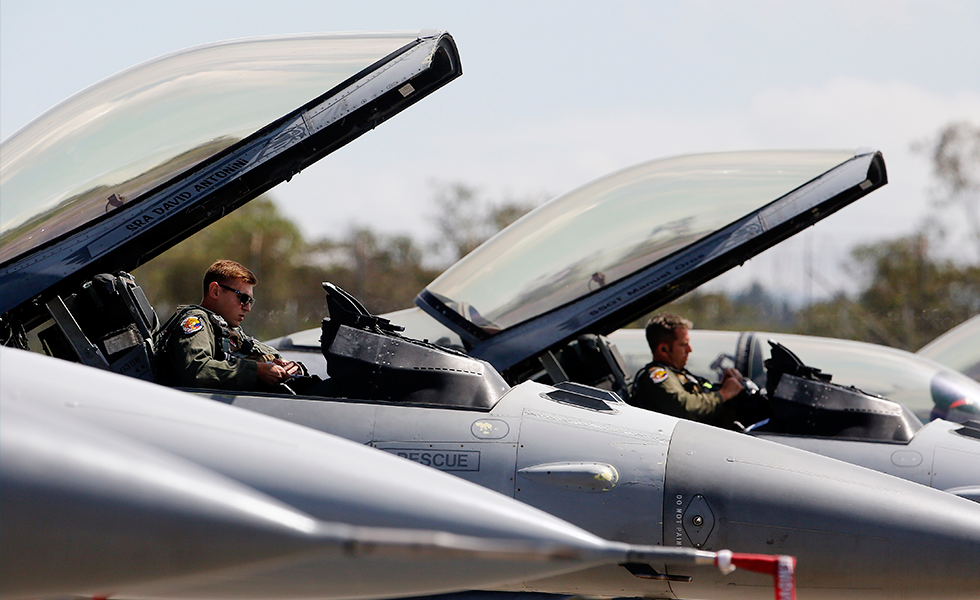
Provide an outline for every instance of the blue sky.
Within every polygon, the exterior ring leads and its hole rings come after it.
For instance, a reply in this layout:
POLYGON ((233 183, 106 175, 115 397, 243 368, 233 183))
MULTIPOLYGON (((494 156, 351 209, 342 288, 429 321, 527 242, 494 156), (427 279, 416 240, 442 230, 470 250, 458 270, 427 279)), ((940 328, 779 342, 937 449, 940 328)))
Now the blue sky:
POLYGON ((307 236, 338 235, 358 223, 423 237, 432 236, 430 199, 437 183, 463 182, 494 198, 557 195, 609 172, 656 157, 693 152, 758 148, 879 148, 888 162, 890 185, 751 263, 725 280, 736 286, 752 277, 794 295, 853 288, 854 275, 840 265, 851 245, 911 232, 929 212, 929 163, 909 147, 954 120, 980 121, 980 3, 971 1, 779 2, 775 1, 611 2, 333 2, 269 1, 72 2, 1 0, 0 5, 0 137, 4 138, 68 96, 126 67, 184 47, 237 37, 318 31, 446 29, 453 34, 461 52, 464 77, 272 192, 285 212, 299 220, 307 236), (808 259, 821 279, 796 281, 808 259))

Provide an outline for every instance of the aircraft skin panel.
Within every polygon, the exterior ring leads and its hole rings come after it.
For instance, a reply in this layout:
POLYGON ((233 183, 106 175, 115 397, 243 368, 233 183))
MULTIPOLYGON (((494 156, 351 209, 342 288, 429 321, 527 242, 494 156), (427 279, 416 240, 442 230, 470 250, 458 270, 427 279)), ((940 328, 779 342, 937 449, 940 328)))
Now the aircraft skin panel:
POLYGON ((514 498, 515 478, 514 474, 519 433, 522 425, 519 417, 513 417, 507 408, 487 413, 472 411, 435 411, 426 408, 402 407, 395 410, 387 408, 380 414, 374 446, 408 460, 446 472, 514 498))
POLYGON ((862 465, 875 470, 941 490, 979 485, 980 476, 975 467, 980 458, 980 439, 953 433, 963 425, 943 420, 935 420, 924 425, 907 444, 888 443, 759 433, 754 436, 848 462, 862 465))
POLYGON ((337 403, 329 413, 322 410, 320 400, 291 399, 284 403, 282 398, 272 398, 264 396, 235 396, 218 393, 210 394, 211 399, 223 401, 236 406, 322 431, 331 432, 339 427, 343 429, 345 438, 361 444, 368 444, 376 440, 375 427, 378 414, 377 405, 353 403, 337 403))
MULTIPOLYGON (((4 484, 21 481, 15 473, 31 473, 30 469, 13 471, 26 444, 14 444, 8 410, 27 406, 74 424, 88 441, 99 440, 99 432, 109 432, 106 438, 124 438, 129 445, 117 451, 120 461, 93 461, 104 482, 111 482, 120 465, 146 464, 147 453, 166 458, 170 471, 221 490, 216 497, 197 504, 206 512, 221 512, 233 527, 207 529, 209 535, 226 532, 222 540, 234 542, 246 528, 255 544, 268 543, 266 549, 230 543, 223 547, 239 563, 224 571, 218 555, 210 557, 219 568, 198 581, 145 579, 135 582, 107 578, 99 581, 120 582, 112 592, 124 597, 217 598, 321 598, 386 597, 484 587, 529 576, 539 577, 578 568, 575 563, 529 562, 523 557, 491 561, 472 555, 428 561, 416 555, 375 553, 352 561, 348 549, 322 533, 319 525, 330 523, 446 532, 489 538, 567 544, 592 551, 606 542, 553 516, 471 484, 312 429, 134 379, 24 351, 0 347, 4 372, 2 388, 4 484), (298 537, 298 553, 290 544, 291 531, 298 537), (232 500, 236 493, 234 512, 220 502, 232 500), (261 513, 248 520, 249 507, 261 513), (263 529, 269 533, 262 540, 254 537, 263 529)), ((51 424, 36 418, 31 422, 48 433, 32 437, 65 468, 86 457, 65 456, 51 424)), ((146 538, 155 528, 121 528, 114 531, 134 546, 168 548, 167 537, 146 538)), ((4 553, 15 529, 8 520, 24 516, 23 511, 11 512, 3 505, 4 553)), ((180 499, 196 491, 192 485, 168 504, 174 515, 195 513, 180 499)), ((99 596, 100 588, 58 587, 59 597, 82 592, 99 596)), ((89 554, 91 545, 58 546, 61 552, 89 554)), ((42 546, 51 542, 31 536, 29 531, 17 540, 42 546)), ((46 503, 34 502, 33 517, 43 522, 46 503)), ((0 577, 0 595, 6 597, 13 578, 0 577)), ((44 483, 38 474, 26 482, 38 491, 44 483)), ((165 503, 175 495, 153 494, 153 501, 165 503)), ((98 518, 118 525, 114 512, 98 518)), ((108 441, 97 448, 104 452, 116 447, 108 441)), ((35 584, 40 580, 27 573, 26 583, 35 584)), ((51 588, 30 588, 50 596, 51 588)), ((109 504, 109 490, 103 490, 103 499, 109 504)))
POLYGON ((974 468, 980 455, 980 448, 973 448, 967 449, 961 446, 957 447, 938 443, 935 448, 934 466, 932 482, 933 487, 944 490, 967 489, 973 490, 971 499, 977 501, 976 490, 980 488, 976 483, 964 485, 962 474, 974 468))
POLYGON ((2 595, 6 597, 54 596, 70 590, 98 595, 99 591, 155 580, 196 577, 208 572, 317 550, 317 541, 309 537, 318 521, 248 487, 141 442, 88 423, 71 420, 39 405, 4 402, 0 409, 3 431, 0 458, 2 469, 2 512, 19 517, 3 521, 2 595), (170 543, 148 552, 146 539, 169 539, 170 543), (117 532, 124 525, 140 535, 128 537, 117 532), (209 532, 204 540, 199 534, 204 527, 209 532), (60 540, 54 545, 38 540, 60 540), (51 447, 52 436, 58 441, 51 447))
POLYGON ((496 442, 457 442, 425 443, 413 441, 411 442, 377 442, 371 445, 379 449, 416 463, 437 469, 509 496, 513 498, 515 484, 513 471, 516 455, 516 444, 496 442))
POLYGON ((643 540, 661 540, 663 536, 662 511, 653 509, 664 504, 663 492, 667 450, 674 419, 653 413, 637 414, 628 409, 629 424, 623 413, 611 415, 588 413, 582 410, 554 403, 537 403, 525 407, 518 461, 518 477, 515 498, 554 514, 575 519, 586 529, 616 541, 643 540), (578 480, 557 474, 562 467, 578 474, 578 480), (541 465, 543 473, 532 478, 526 471, 541 465), (606 468, 588 469, 589 462, 606 468), (617 514, 617 519, 609 520, 609 514, 617 514))
MULTIPOLYGON (((508 425, 500 446, 512 445, 512 432, 520 430, 516 456, 501 452, 488 461, 481 452, 481 471, 442 470, 502 492, 570 521, 592 533, 619 541, 715 550, 735 546, 741 551, 803 555, 796 582, 803 598, 930 598, 935 580, 948 584, 942 597, 965 597, 980 588, 980 578, 963 571, 956 557, 980 554, 980 508, 974 502, 890 476, 768 441, 607 401, 600 411, 547 398, 556 389, 528 381, 508 392, 490 412, 385 405, 381 438, 373 443, 390 451, 431 444, 435 451, 457 446, 461 452, 472 452, 480 445, 470 428, 478 421, 498 420, 508 425), (901 556, 920 537, 929 548, 912 562, 901 556), (935 509, 958 515, 956 527, 947 523, 935 529, 935 509), (854 561, 868 562, 869 568, 856 567, 854 561), (598 483, 588 481, 589 475, 603 479, 598 483), (515 477, 513 485, 501 473, 515 477)), ((578 593, 681 598, 772 598, 766 578, 740 571, 725 577, 699 567, 662 567, 671 575, 695 577, 694 583, 669 582, 670 593, 664 593, 665 582, 640 579, 613 565, 499 587, 546 593, 578 593)), ((261 411, 288 414, 296 398, 249 398, 249 404, 261 411)), ((344 406, 345 419, 318 418, 325 431, 343 436, 355 411, 344 406)), ((326 416, 340 406, 357 402, 324 400, 317 404, 326 416)))
MULTIPOLYGON (((703 548, 729 544, 745 547, 767 547, 775 553, 789 547, 809 546, 840 549, 810 560, 796 572, 798 589, 803 590, 817 586, 818 572, 837 573, 834 582, 836 597, 860 598, 880 596, 890 581, 905 580, 903 588, 890 591, 886 598, 929 597, 935 585, 942 586, 944 595, 970 597, 980 590, 980 574, 962 572, 969 557, 979 556, 980 511, 971 509, 974 502, 890 476, 771 442, 770 453, 759 453, 751 436, 739 435, 712 443, 703 435, 714 428, 682 420, 675 430, 668 459, 666 497, 680 500, 675 527, 676 545, 689 545, 694 494, 702 496, 713 515, 716 525, 703 548), (912 565, 904 558, 913 546, 930 564, 928 568, 919 560, 912 565), (935 517, 948 511, 965 511, 963 522, 935 517), (850 553, 861 553, 860 569, 854 569, 850 553), (947 540, 938 544, 931 534, 941 534, 947 540), (801 521, 795 511, 802 511, 809 516, 801 521), (737 514, 739 522, 728 520, 737 514)), ((691 584, 671 584, 678 594, 697 596, 702 588, 697 579, 691 584)))

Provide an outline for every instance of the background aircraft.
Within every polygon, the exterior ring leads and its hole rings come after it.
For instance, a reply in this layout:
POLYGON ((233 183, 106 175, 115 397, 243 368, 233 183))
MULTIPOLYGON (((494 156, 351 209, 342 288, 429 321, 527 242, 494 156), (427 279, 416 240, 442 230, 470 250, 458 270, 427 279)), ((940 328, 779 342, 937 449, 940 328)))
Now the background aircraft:
MULTIPOLYGON (((781 341, 808 364, 833 375, 833 380, 875 395, 892 399, 916 413, 903 416, 909 427, 905 440, 895 439, 895 430, 844 430, 853 425, 844 418, 834 419, 820 432, 799 428, 776 433, 753 430, 750 434, 836 458, 947 491, 974 500, 980 500, 980 470, 975 459, 980 441, 967 421, 980 419, 980 386, 964 376, 920 356, 897 349, 855 341, 786 334, 692 330, 691 336, 693 351, 687 367, 696 374, 717 381, 724 367, 736 367, 764 390, 767 376, 763 363, 770 358, 769 339, 781 341)), ((625 381, 651 360, 643 329, 620 329, 607 337, 610 350, 620 356, 625 381)), ((319 349, 320 330, 308 330, 272 341, 292 360, 299 360, 325 377, 327 365, 319 349)), ((455 338, 453 331, 442 327, 416 308, 385 315, 388 319, 406 327, 406 335, 430 339, 455 338)), ((600 370, 606 381, 588 381, 609 387, 612 377, 600 370)), ((574 370, 569 370, 571 380, 576 377, 574 370)), ((596 358, 603 358, 596 348, 596 358)))
MULTIPOLYGON (((732 365, 748 376, 762 389, 766 386, 765 361, 771 358, 771 347, 767 341, 773 340, 787 346, 806 363, 832 375, 833 380, 894 401, 910 409, 923 423, 948 414, 951 402, 962 398, 962 417, 953 420, 964 421, 976 413, 968 407, 980 404, 980 385, 961 374, 921 355, 890 347, 851 340, 768 332, 739 332, 696 330, 692 332, 696 346, 689 360, 689 368, 697 374, 712 380, 720 380, 720 369, 732 365)), ((650 361, 650 352, 642 329, 623 329, 609 335, 609 340, 617 346, 630 373, 635 373, 650 361)))
POLYGON ((970 377, 976 381, 980 381, 980 314, 953 328, 937 338, 916 352, 919 355, 945 365, 970 377))
MULTIPOLYGON (((718 153, 655 160, 619 171, 560 196, 525 216, 450 268, 417 296, 418 310, 387 315, 412 337, 432 340, 492 363, 512 385, 527 379, 551 384, 567 381, 605 388, 627 399, 632 375, 651 359, 642 330, 616 330, 884 183, 886 176, 882 157, 869 150, 852 157, 849 153, 787 152, 718 153)), ((835 375, 834 383, 782 373, 783 393, 774 382, 765 404, 778 413, 765 423, 745 422, 752 435, 816 452, 974 499, 980 498, 980 443, 974 427, 955 422, 980 418, 980 387, 966 377, 907 352, 855 342, 786 335, 772 337, 799 351, 807 366, 835 375)), ((767 334, 695 332, 692 371, 710 378, 722 365, 737 367, 764 389, 775 370, 763 366, 770 355, 767 334)), ((329 355, 318 330, 309 330, 271 342, 282 350, 314 353, 304 362, 323 370, 330 368, 317 354, 329 355)), ((340 394, 362 393, 340 387, 340 394)))
MULTIPOLYGON (((511 389, 490 363, 397 335, 383 321, 361 312, 354 300, 333 289, 326 339, 330 366, 348 374, 323 384, 342 394, 299 397, 202 393, 222 402, 296 421, 444 469, 569 520, 594 534, 621 542, 714 550, 728 546, 751 551, 799 553, 799 583, 810 597, 962 597, 977 591, 976 575, 958 568, 958 558, 976 554, 980 540, 980 507, 955 496, 798 450, 632 408, 602 390, 577 385, 550 386, 527 380, 511 389), (383 361, 370 349, 386 348, 383 361)), ((314 36, 220 44, 148 63, 81 93, 3 144, 3 194, 14 201, 1 235, 0 294, 4 343, 141 378, 150 378, 148 333, 158 321, 130 277, 95 275, 132 268, 363 133, 461 73, 454 43, 447 34, 428 33, 417 36, 314 36)), ((610 325, 622 317, 609 311, 634 282, 648 296, 664 286, 676 292, 746 258, 745 246, 757 252, 885 183, 881 155, 863 151, 741 154, 720 157, 766 189, 761 197, 738 193, 698 223, 658 231, 651 245, 639 244, 636 262, 665 253, 684 259, 664 269, 619 279, 617 265, 586 273, 597 294, 590 295, 592 324, 610 325), (694 243, 678 256, 674 232, 694 243)), ((738 571, 727 579, 696 564, 678 568, 663 562, 640 574, 612 565, 492 587, 581 594, 722 598, 769 596, 768 581, 738 571)), ((246 482, 267 494, 287 486, 290 505, 311 513, 309 498, 321 480, 273 475, 246 482)), ((544 350, 564 341, 565 329, 546 327, 534 343, 544 350)), ((215 470, 224 451, 214 440, 207 440, 207 454, 193 457, 215 470)), ((721 180, 689 177, 682 189, 732 189, 721 180)), ((688 174, 709 170, 716 156, 679 159, 688 174)), ((540 257, 566 256, 576 240, 560 237, 540 257)), ((85 411, 100 424, 126 422, 126 412, 85 411)), ((527 344, 498 345, 507 335, 481 347, 488 357, 510 347, 526 353, 527 344)), ((243 479, 242 463, 263 458, 256 448, 228 462, 243 479)), ((516 313, 543 305, 517 304, 516 313)), ((659 165, 647 165, 646 174, 657 176, 659 165)))
MULTIPOLYGON (((873 396, 890 399, 915 413, 915 417, 890 404, 879 406, 880 410, 891 410, 896 416, 887 427, 871 427, 839 414, 832 414, 826 422, 812 418, 805 425, 797 421, 780 427, 753 429, 750 434, 860 465, 980 501, 980 465, 975 458, 980 450, 980 431, 968 421, 980 421, 980 385, 962 375, 918 355, 892 348, 848 340, 755 332, 695 331, 691 335, 694 350, 687 367, 697 374, 719 382, 722 368, 732 365, 751 378, 762 389, 766 388, 769 369, 764 366, 773 353, 769 340, 783 343, 807 365, 817 367, 835 382, 862 390, 872 403, 878 401, 873 396)), ((627 367, 634 373, 650 360, 650 352, 642 329, 616 331, 608 337, 621 352, 627 367)), ((848 407, 856 409, 856 401, 848 407)))

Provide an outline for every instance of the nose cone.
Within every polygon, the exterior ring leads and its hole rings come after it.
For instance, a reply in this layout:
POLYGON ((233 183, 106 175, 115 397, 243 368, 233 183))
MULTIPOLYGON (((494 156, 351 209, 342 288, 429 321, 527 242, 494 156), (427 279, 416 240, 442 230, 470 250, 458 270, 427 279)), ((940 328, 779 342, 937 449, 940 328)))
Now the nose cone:
POLYGON ((187 576, 319 550, 315 520, 253 490, 139 442, 35 406, 2 403, 0 409, 0 519, 2 563, 0 567, 0 596, 7 598, 41 597, 86 592, 97 597, 134 583, 187 576))
MULTIPOLYGON (((664 512, 664 545, 691 546, 707 550, 733 548, 743 552, 789 554, 798 557, 797 584, 801 598, 976 598, 980 592, 980 504, 898 478, 792 448, 683 420, 673 431, 667 457, 664 512)), ((707 572, 692 583, 671 583, 672 589, 680 597, 716 597, 723 586, 731 590, 742 585, 747 598, 760 582, 749 574, 735 574, 723 580, 707 572)), ((759 597, 768 597, 769 591, 761 588, 759 597)))

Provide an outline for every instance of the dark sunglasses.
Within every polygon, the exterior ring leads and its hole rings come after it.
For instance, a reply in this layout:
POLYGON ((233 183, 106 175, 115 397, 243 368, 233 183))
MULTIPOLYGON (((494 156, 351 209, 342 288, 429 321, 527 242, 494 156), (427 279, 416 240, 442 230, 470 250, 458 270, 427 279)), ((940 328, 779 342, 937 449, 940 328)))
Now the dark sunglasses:
POLYGON ((222 288, 232 292, 236 294, 241 304, 246 307, 255 304, 256 299, 248 294, 235 289, 229 286, 223 284, 219 282, 215 282, 222 288))

